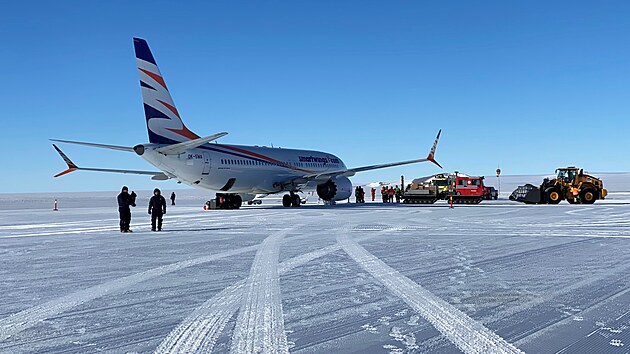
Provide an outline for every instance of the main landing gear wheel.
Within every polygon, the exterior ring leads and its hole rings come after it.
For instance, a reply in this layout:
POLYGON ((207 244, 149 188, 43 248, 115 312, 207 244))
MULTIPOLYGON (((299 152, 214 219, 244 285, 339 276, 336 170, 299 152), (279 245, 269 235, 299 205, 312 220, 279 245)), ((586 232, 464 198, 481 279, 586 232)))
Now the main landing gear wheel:
POLYGON ((290 194, 286 194, 283 196, 282 203, 283 207, 299 207, 301 204, 301 199, 298 194, 291 192, 290 194))
POLYGON ((294 207, 299 207, 301 204, 301 199, 298 194, 293 194, 291 197, 291 206, 294 207))
POLYGON ((286 193, 283 197, 282 202, 283 207, 290 207, 292 203, 292 200, 291 195, 287 194, 286 193))
POLYGON ((242 205, 242 197, 239 195, 237 195, 232 198, 232 208, 235 209, 239 209, 242 205))

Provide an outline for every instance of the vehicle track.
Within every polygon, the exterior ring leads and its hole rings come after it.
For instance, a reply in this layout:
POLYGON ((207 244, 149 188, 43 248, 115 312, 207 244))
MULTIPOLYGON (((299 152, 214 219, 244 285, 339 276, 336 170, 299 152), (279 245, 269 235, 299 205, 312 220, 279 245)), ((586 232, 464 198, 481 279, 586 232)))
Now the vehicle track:
MULTIPOLYGON (((561 316, 560 318, 542 325, 540 325, 525 332, 514 335, 516 342, 522 344, 527 343, 535 339, 559 326, 566 323, 567 321, 571 321, 574 316, 587 313, 602 306, 611 301, 630 292, 630 287, 624 287, 620 288, 616 288, 616 290, 603 296, 593 300, 578 312, 568 315, 561 316)), ((628 278, 624 275, 616 279, 622 281, 628 278)), ((608 287, 612 288, 614 287, 610 286, 608 287)))
POLYGON ((352 258, 364 269, 378 280, 391 292, 400 298, 429 322, 461 350, 465 353, 485 354, 496 353, 524 353, 478 322, 448 303, 440 299, 419 285, 387 265, 379 259, 368 252, 345 233, 341 232, 337 237, 338 242, 346 253, 352 258))
MULTIPOLYGON (((531 319, 539 315, 540 311, 535 309, 539 306, 544 306, 554 300, 558 303, 565 303, 570 300, 564 297, 568 296, 575 291, 581 289, 587 289, 601 282, 610 283, 607 287, 614 288, 613 284, 623 280, 630 269, 630 267, 616 268, 612 273, 607 272, 603 272, 596 277, 591 277, 539 296, 529 301, 499 310, 493 313, 481 317, 480 321, 487 325, 492 324, 494 327, 503 328, 507 327, 500 322, 506 321, 515 322, 515 315, 522 317, 516 321, 522 324, 527 323, 532 324, 537 322, 531 319)), ((505 335, 507 339, 520 345, 525 344, 542 334, 547 332, 561 324, 568 321, 572 321, 573 317, 587 312, 598 307, 623 293, 630 291, 630 288, 624 288, 618 291, 615 291, 603 297, 599 297, 578 313, 562 316, 552 322, 544 323, 531 327, 524 328, 520 331, 514 332, 509 335, 505 335)), ((445 348, 447 345, 442 337, 432 337, 424 341, 422 345, 434 349, 445 348)), ((553 308, 551 311, 556 312, 553 308)))
MULTIPOLYGON (((226 251, 211 255, 169 264, 124 277, 119 278, 66 295, 13 314, 0 320, 0 342, 5 341, 12 336, 36 325, 49 318, 82 304, 151 279, 187 268, 233 256, 257 250, 260 245, 259 244, 226 251)), ((258 225, 265 222, 264 216, 257 216, 258 225)), ((300 238, 305 236, 294 236, 300 238)))
MULTIPOLYGON (((217 294, 203 304, 181 322, 179 326, 172 330, 169 334, 156 349, 155 353, 172 353, 211 352, 227 323, 237 311, 242 300, 242 295, 246 280, 241 280, 217 294)), ((278 273, 281 275, 309 262, 339 250, 341 245, 336 244, 294 257, 283 262, 278 265, 278 273)), ((363 236, 360 240, 366 240, 396 229, 392 228, 376 232, 370 235, 363 236)))
MULTIPOLYGON (((511 263, 513 256, 516 263, 525 263, 526 258, 525 255, 543 256, 549 252, 563 250, 567 247, 578 246, 587 240, 578 240, 559 244, 555 244, 542 247, 532 248, 522 251, 505 254, 495 257, 490 257, 471 264, 487 265, 492 266, 485 268, 484 275, 488 276, 505 269, 507 263, 511 263), (493 262, 499 261, 496 265, 493 262)), ((334 338, 359 333, 363 331, 360 326, 366 322, 364 318, 359 317, 353 320, 341 321, 337 324, 326 324, 325 328, 317 332, 316 336, 322 339, 314 340, 310 339, 308 343, 298 345, 297 349, 311 348, 315 346, 324 343, 332 338, 326 338, 325 333, 332 333, 336 335, 334 338)), ((440 284, 450 284, 446 276, 453 270, 459 268, 459 266, 450 266, 433 270, 428 272, 420 268, 412 268, 405 271, 405 275, 411 278, 420 278, 440 288, 440 284)), ((326 316, 339 311, 344 311, 344 307, 306 317, 301 317, 300 321, 311 323, 315 322, 315 319, 322 316, 326 316)), ((326 294, 337 292, 339 288, 336 287, 327 289, 323 292, 318 292, 318 297, 326 297, 326 294)), ((363 302, 363 306, 373 305, 383 301, 378 299, 373 301, 363 302)), ((371 282, 367 278, 364 282, 352 284, 358 286, 371 282)), ((397 258, 404 258, 408 255, 398 253, 397 258)), ((292 296, 299 296, 300 290, 293 292, 292 296)), ((399 230, 404 234, 407 230, 404 226, 399 230)), ((396 305, 391 304, 386 306, 395 309, 396 305)), ((382 304, 380 307, 386 308, 382 304)))
POLYGON ((271 354, 284 353, 289 354, 286 335, 284 329, 284 324, 278 270, 278 260, 281 243, 288 231, 280 231, 270 236, 263 241, 257 252, 248 277, 245 282, 240 309, 232 336, 231 353, 239 354, 254 353, 267 353, 271 354))
POLYGON ((82 290, 75 292, 16 313, 0 320, 0 342, 26 329, 33 327, 44 320, 73 308, 84 303, 129 287, 138 283, 187 268, 214 261, 224 258, 254 251, 260 246, 258 244, 237 249, 223 252, 216 254, 178 262, 155 268, 128 276, 116 279, 82 290))
MULTIPOLYGON (((583 239, 574 241, 550 245, 542 247, 529 248, 525 250, 501 255, 501 256, 490 257, 476 261, 470 262, 469 266, 476 268, 484 267, 485 273, 491 273, 493 269, 488 269, 488 267, 499 269, 505 269, 507 265, 522 262, 528 262, 532 256, 537 257, 562 250, 565 251, 573 247, 580 247, 583 243, 592 241, 589 239, 583 239)), ((445 276, 454 270, 461 267, 458 265, 454 265, 426 271, 419 267, 405 270, 406 277, 419 277, 438 281, 445 276)))

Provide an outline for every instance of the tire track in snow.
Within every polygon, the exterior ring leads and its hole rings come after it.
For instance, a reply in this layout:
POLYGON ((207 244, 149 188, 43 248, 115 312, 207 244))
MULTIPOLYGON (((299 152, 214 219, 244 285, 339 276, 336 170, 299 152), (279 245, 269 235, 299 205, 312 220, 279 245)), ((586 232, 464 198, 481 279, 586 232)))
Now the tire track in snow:
POLYGON ((338 233, 337 241, 347 254, 352 258, 364 269, 380 282, 391 292, 400 298, 423 317, 456 346, 465 353, 477 354, 506 353, 524 353, 484 326, 453 306, 437 297, 421 286, 387 265, 350 238, 346 233, 338 233))
MULTIPOLYGON (((197 308, 176 327, 169 334, 155 350, 155 354, 196 353, 207 353, 211 352, 225 327, 234 314, 238 311, 242 298, 243 290, 245 286, 245 280, 241 280, 220 292, 197 308)), ((335 244, 291 258, 278 265, 278 274, 282 275, 296 268, 341 249, 340 244, 335 244)), ((373 234, 361 237, 360 240, 367 240, 383 233, 400 229, 398 228, 391 228, 378 231, 373 234)))
POLYGON ((286 335, 284 329, 284 322, 280 290, 278 267, 279 252, 281 243, 288 231, 286 230, 271 235, 263 241, 257 252, 248 277, 244 286, 240 308, 232 338, 231 353, 239 354, 254 353, 289 353, 286 335))
POLYGON ((0 342, 22 331, 32 327, 45 320, 53 316, 71 309, 84 303, 148 280, 184 269, 228 257, 255 251, 260 245, 253 245, 239 249, 222 252, 216 254, 178 262, 155 268, 128 276, 116 279, 82 290, 75 292, 19 312, 0 320, 0 342))
POLYGON ((245 283, 244 279, 226 288, 196 309, 176 328, 170 332, 168 336, 164 339, 156 349, 155 353, 207 353, 211 352, 219 337, 226 325, 232 317, 238 310, 242 297, 242 293, 245 283))
MULTIPOLYGON (((34 326, 51 317, 69 310, 82 304, 145 281, 190 267, 257 250, 260 245, 253 245, 238 249, 226 251, 216 254, 178 262, 169 264, 124 277, 116 279, 54 299, 44 303, 13 314, 0 320, 0 343, 14 335, 34 326)), ((256 217, 259 223, 264 223, 265 217, 272 213, 256 217)))

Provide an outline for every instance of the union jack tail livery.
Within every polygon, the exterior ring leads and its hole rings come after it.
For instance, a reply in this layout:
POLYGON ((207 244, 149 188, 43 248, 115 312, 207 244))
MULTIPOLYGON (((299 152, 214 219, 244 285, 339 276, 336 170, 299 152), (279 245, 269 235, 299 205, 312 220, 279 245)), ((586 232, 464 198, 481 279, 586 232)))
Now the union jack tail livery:
POLYGON ((199 138, 199 136, 189 130, 184 124, 177 110, 160 71, 145 39, 135 38, 133 40, 143 99, 145 115, 150 143, 163 144, 172 144, 182 142, 199 138))

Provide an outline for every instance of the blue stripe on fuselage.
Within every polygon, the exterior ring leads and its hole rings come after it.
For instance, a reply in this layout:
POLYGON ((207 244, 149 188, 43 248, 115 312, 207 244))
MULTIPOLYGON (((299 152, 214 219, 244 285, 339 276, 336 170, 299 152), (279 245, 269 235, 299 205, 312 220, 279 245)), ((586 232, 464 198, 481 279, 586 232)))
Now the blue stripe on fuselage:
MULTIPOLYGON (((280 164, 268 161, 263 159, 257 158, 242 154, 230 151, 221 150, 210 146, 205 145, 198 148, 214 151, 221 153, 239 157, 254 161, 264 162, 263 163, 277 166, 286 168, 291 170, 295 170, 299 167, 288 164, 284 163, 285 164, 280 164)), ((310 173, 312 171, 306 171, 310 173)))

